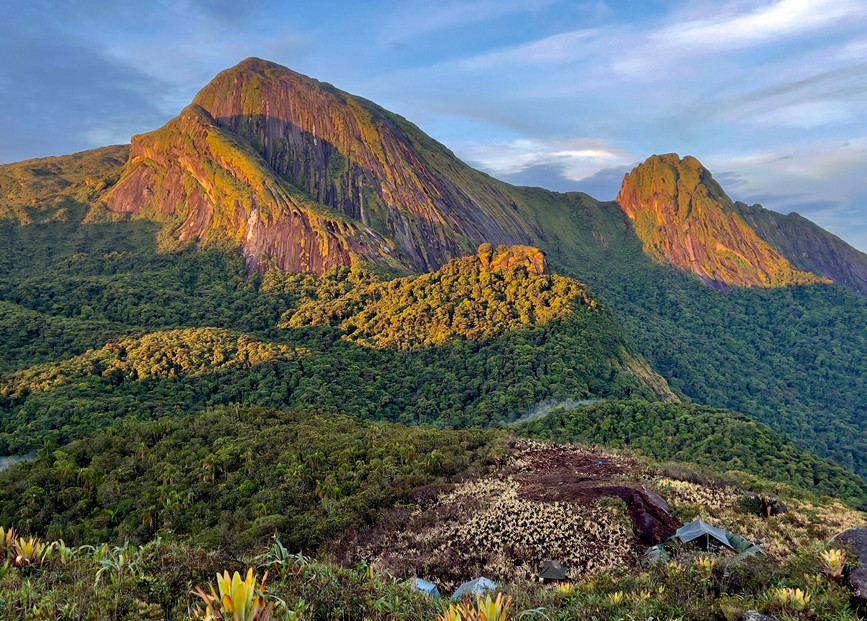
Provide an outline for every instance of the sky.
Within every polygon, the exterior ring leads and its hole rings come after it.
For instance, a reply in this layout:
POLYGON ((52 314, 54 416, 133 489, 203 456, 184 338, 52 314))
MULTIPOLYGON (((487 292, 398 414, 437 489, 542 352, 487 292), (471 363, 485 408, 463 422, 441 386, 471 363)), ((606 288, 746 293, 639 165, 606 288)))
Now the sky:
POLYGON ((732 198, 785 213, 796 211, 867 252, 867 0, 671 0, 611 1, 533 0, 293 1, 193 0, 130 2, 119 0, 0 0, 0 163, 73 152, 104 145, 128 142, 130 136, 157 128, 176 115, 215 74, 251 55, 271 60, 371 100, 407 118, 472 165, 506 181, 561 191, 581 190, 603 201, 615 198, 625 172, 655 152, 697 156, 732 198))

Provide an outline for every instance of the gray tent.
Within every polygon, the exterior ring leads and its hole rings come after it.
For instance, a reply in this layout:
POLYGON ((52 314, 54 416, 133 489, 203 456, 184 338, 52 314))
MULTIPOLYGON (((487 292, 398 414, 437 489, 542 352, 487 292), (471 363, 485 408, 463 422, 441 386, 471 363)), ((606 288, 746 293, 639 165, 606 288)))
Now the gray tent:
POLYGON ((425 594, 433 598, 441 598, 440 594, 436 585, 432 583, 419 578, 415 578, 412 584, 412 588, 425 594))
POLYGON ((729 548, 733 548, 727 536, 726 531, 712 526, 699 519, 685 525, 676 531, 674 538, 678 540, 682 543, 693 543, 705 549, 718 545, 722 545, 729 548))
POLYGON ((542 569, 538 577, 544 581, 551 580, 549 581, 566 580, 566 568, 562 563, 552 560, 544 561, 542 569))
POLYGON ((655 563, 669 561, 672 544, 692 542, 705 549, 716 546, 724 546, 738 552, 735 561, 743 560, 749 557, 766 554, 763 549, 746 539, 731 532, 715 528, 698 519, 678 530, 674 535, 664 542, 648 548, 645 552, 644 563, 655 563), (724 535, 725 541, 721 540, 724 535))
POLYGON ((478 578, 463 584, 455 591, 452 597, 455 599, 459 599, 465 594, 469 594, 482 595, 497 588, 497 584, 489 579, 482 577, 478 578))

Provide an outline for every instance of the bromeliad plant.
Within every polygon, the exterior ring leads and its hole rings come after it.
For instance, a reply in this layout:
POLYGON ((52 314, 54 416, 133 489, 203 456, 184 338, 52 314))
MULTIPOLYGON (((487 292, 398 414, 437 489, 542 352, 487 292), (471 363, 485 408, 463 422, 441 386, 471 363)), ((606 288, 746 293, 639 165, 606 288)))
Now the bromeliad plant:
POLYGON ((313 560, 300 552, 296 554, 290 553, 287 548, 283 545, 280 539, 275 535, 271 546, 266 553, 255 557, 254 561, 261 567, 269 567, 276 566, 281 578, 285 579, 289 575, 300 575, 306 577, 307 570, 313 560))
POLYGON ((708 556, 701 556, 695 559, 695 566, 696 570, 701 577, 705 579, 710 578, 716 565, 716 559, 708 556))
POLYGON ((509 621, 511 617, 510 607, 512 602, 512 595, 503 597, 503 593, 498 593, 496 599, 492 600, 490 594, 487 595, 485 601, 479 598, 476 605, 477 609, 477 617, 479 621, 509 621))
POLYGON ((437 616, 436 621, 510 621, 512 617, 510 609, 512 601, 512 595, 504 597, 502 593, 498 593, 496 598, 492 599, 489 593, 484 600, 479 595, 474 606, 466 602, 459 604, 452 604, 439 615, 437 616))
POLYGON ((804 612, 808 610, 812 598, 810 593, 799 588, 792 588, 780 587, 772 590, 770 594, 773 603, 786 610, 797 612, 804 612))
POLYGON ((820 552, 820 561, 823 572, 834 582, 838 582, 841 580, 846 563, 847 557, 846 551, 842 549, 831 549, 820 552))
POLYGON ((14 546, 17 541, 17 534, 14 527, 6 528, 0 526, 0 560, 14 560, 14 546))
POLYGON ((569 597, 574 594, 575 590, 575 585, 569 582, 561 582, 556 585, 555 589, 558 594, 563 597, 569 597))
POLYGON ((103 575, 107 573, 112 584, 117 585, 121 583, 128 575, 136 576, 138 573, 138 563, 134 557, 134 551, 130 549, 128 545, 121 547, 115 547, 110 553, 106 555, 98 561, 100 568, 97 572, 96 577, 96 583, 98 584, 103 575))
POLYGON ((205 602, 205 609, 197 611, 196 618, 206 621, 270 621, 275 602, 265 603, 264 591, 268 574, 264 575, 261 586, 257 589, 252 567, 243 580, 237 571, 231 577, 227 571, 217 575, 217 580, 219 595, 215 592, 213 585, 209 585, 210 593, 206 593, 199 585, 193 592, 205 602))
POLYGON ((27 538, 29 539, 18 538, 13 545, 14 564, 18 567, 41 564, 48 559, 56 544, 52 543, 48 544, 34 537, 27 538))

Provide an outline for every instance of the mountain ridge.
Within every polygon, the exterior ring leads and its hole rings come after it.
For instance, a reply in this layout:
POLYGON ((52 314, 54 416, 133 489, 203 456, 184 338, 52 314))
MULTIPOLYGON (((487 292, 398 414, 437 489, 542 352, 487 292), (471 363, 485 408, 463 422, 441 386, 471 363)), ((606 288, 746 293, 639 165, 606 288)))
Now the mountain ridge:
MULTIPOLYGON (((249 58, 215 76, 180 115, 160 129, 133 137, 129 157, 120 178, 90 179, 85 202, 106 204, 111 213, 144 215, 162 223, 161 247, 228 243, 240 246, 250 271, 262 271, 272 264, 285 270, 319 273, 360 261, 398 273, 433 271, 450 259, 473 254, 479 244, 527 244, 547 248, 558 234, 562 197, 552 201, 553 211, 526 197, 535 190, 511 186, 470 168, 413 124, 367 100, 259 58, 249 58)), ((696 158, 652 155, 625 178, 616 202, 628 216, 651 256, 693 273, 704 282, 723 291, 731 286, 772 286, 832 281, 867 296, 867 256, 811 223, 734 203, 696 158), (664 198, 657 193, 672 169, 678 179, 664 198), (672 206, 683 200, 689 215, 672 206), (689 181, 682 193, 676 184, 689 181), (663 215, 662 202, 671 205, 663 215)))
POLYGON ((181 241, 252 237, 241 244, 254 270, 268 257, 284 270, 322 272, 336 265, 351 265, 356 255, 377 263, 429 272, 452 258, 471 253, 479 243, 529 243, 532 238, 521 229, 525 225, 508 210, 509 197, 496 191, 494 184, 473 195, 452 179, 459 171, 444 172, 429 163, 408 135, 414 128, 378 106, 261 59, 252 58, 219 74, 195 96, 192 105, 160 131, 134 137, 130 163, 117 185, 105 197, 112 211, 140 212, 158 204, 163 213, 188 212, 184 222, 174 226, 169 235, 181 241), (317 223, 304 221, 280 227, 285 210, 278 210, 271 222, 260 211, 275 202, 270 195, 294 195, 293 199, 276 200, 297 209, 304 200, 323 206, 332 217, 317 223), (288 240, 300 235, 302 246, 310 249, 310 260, 293 256, 288 240), (212 193, 205 172, 225 180, 222 197, 212 193), (181 140, 195 145, 195 153, 170 148, 181 140), (228 229, 211 231, 208 224, 217 220, 230 222, 228 229), (195 180, 205 191, 186 190, 195 180), (219 138, 223 144, 219 150, 210 146, 219 138), (188 118, 198 122, 190 130, 188 118))
MULTIPOLYGON (((0 220, 0 233, 9 250, 0 257, 2 299, 16 305, 8 321, 29 309, 46 314, 111 320, 153 329, 214 327, 252 329, 268 341, 286 301, 255 294, 262 282, 278 280, 271 267, 325 274, 351 266, 368 268, 386 278, 425 271, 455 255, 473 256, 481 234, 477 225, 462 227, 461 207, 448 211, 442 197, 458 192, 463 206, 506 236, 528 238, 527 244, 540 248, 553 272, 580 280, 619 319, 618 327, 648 363, 631 371, 640 377, 659 371, 679 397, 743 412, 859 473, 866 473, 860 430, 867 415, 860 394, 867 367, 858 326, 863 324, 864 300, 810 275, 741 222, 734 230, 750 238, 747 250, 728 242, 720 252, 750 273, 766 274, 766 284, 814 283, 770 289, 730 285, 723 296, 704 285, 693 273, 651 260, 622 204, 598 201, 580 192, 563 194, 511 186, 470 168, 411 123, 368 102, 265 61, 253 60, 222 73, 178 119, 136 140, 138 152, 117 181, 112 163, 88 185, 75 158, 57 160, 62 180, 71 182, 64 220, 50 221, 55 205, 49 200, 31 226, 17 226, 15 218, 0 220), (417 213, 384 203, 383 193, 396 178, 410 180, 406 192, 437 190, 417 213), (736 256, 771 256, 771 276, 736 256), (310 108, 290 108, 296 93, 324 102, 310 108), (416 161, 432 175, 400 176, 416 161), (245 273, 235 273, 234 252, 246 259, 245 273), (366 169, 387 164, 390 170, 381 178, 366 169), (358 183, 362 183, 363 220, 358 202, 358 183), (105 206, 104 197, 118 201, 113 212, 105 206), (129 271, 143 266, 149 279, 129 271), (134 206, 118 199, 128 191, 134 206), (246 237, 253 216, 252 231, 271 231, 246 237), (327 133, 318 116, 329 116, 327 133), (214 269, 231 275, 222 282, 214 269), (270 106, 267 120, 259 104, 270 106), (171 201, 154 199, 166 191, 171 201)), ((705 236, 738 220, 721 188, 697 178, 709 213, 705 236)), ((40 350, 18 335, 10 371, 40 350)), ((105 344, 79 334, 76 326, 76 351, 105 344)), ((322 326, 312 326, 325 339, 334 333, 322 326)), ((375 364, 393 364, 384 357, 375 364)))
POLYGON ((653 155, 626 175, 616 200, 633 222, 636 233, 642 239, 646 253, 658 260, 666 261, 678 269, 691 272, 709 285, 723 291, 732 286, 757 286, 766 287, 818 283, 831 281, 792 268, 788 260, 757 235, 733 209, 731 200, 696 158, 688 156, 681 159, 677 154, 653 155))
POLYGON ((867 255, 796 212, 785 215, 767 209, 758 204, 750 205, 735 200, 733 208, 757 234, 791 262, 793 266, 801 270, 809 271, 832 280, 836 283, 867 297, 867 255))

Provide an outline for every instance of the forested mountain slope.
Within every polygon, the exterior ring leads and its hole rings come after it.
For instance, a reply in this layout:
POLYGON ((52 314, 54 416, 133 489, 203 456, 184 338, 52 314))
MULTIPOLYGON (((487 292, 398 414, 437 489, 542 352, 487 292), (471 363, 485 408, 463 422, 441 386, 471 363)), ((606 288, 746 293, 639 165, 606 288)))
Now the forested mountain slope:
POLYGON ((830 279, 836 283, 862 295, 867 295, 867 255, 797 213, 783 215, 764 208, 760 205, 749 206, 741 202, 735 202, 732 207, 756 233, 790 261, 796 268, 812 272, 830 279))
MULTIPOLYGON (((185 253, 119 260, 108 277, 90 273, 86 256, 47 277, 41 274, 5 283, 3 293, 16 315, 53 310, 64 315, 78 349, 93 341, 92 322, 111 322, 116 331, 128 333, 72 357, 60 353, 52 362, 29 363, 45 356, 26 342, 9 351, 10 365, 18 369, 0 380, 0 453, 16 453, 37 448, 46 440, 63 443, 128 417, 147 419, 182 415, 229 402, 352 414, 367 418, 457 427, 494 424, 515 418, 541 400, 556 398, 622 397, 675 398, 665 383, 620 336, 620 328, 605 309, 589 297, 580 282, 543 273, 523 259, 485 265, 485 258, 540 256, 537 250, 501 248, 486 255, 455 260, 436 273, 384 282, 365 270, 334 270, 322 276, 272 273, 245 280, 240 256, 217 252, 185 253), (437 321, 423 326, 412 318, 431 319, 425 311, 434 300, 442 312, 437 321)), ((105 265, 96 245, 95 263, 105 265)))
POLYGON ((867 300, 836 285, 818 284, 770 288, 734 287, 727 293, 716 293, 692 276, 651 260, 617 203, 602 203, 580 193, 558 194, 535 189, 520 189, 521 194, 535 201, 540 219, 552 222, 544 247, 553 270, 586 282, 592 294, 600 298, 625 327, 628 337, 676 392, 702 404, 740 411, 862 475, 867 474, 867 401, 864 397, 867 372, 867 300))
MULTIPOLYGON (((149 333, 196 335, 198 329, 215 328, 271 346, 310 350, 312 362, 271 360, 244 370, 229 365, 215 374, 140 379, 102 377, 103 367, 42 392, 8 388, 4 416, 17 420, 7 451, 38 445, 46 423, 55 439, 67 439, 134 410, 148 417, 237 400, 274 405, 346 407, 363 416, 453 425, 507 420, 547 397, 665 395, 659 374, 680 397, 745 413, 860 474, 865 474, 866 300, 799 269, 829 275, 857 290, 858 254, 792 227, 778 227, 772 235, 762 221, 731 202, 694 159, 669 163, 695 182, 676 194, 654 164, 645 167, 647 183, 628 185, 681 204, 710 254, 697 262, 704 277, 731 289, 721 295, 692 276, 662 264, 640 236, 652 231, 655 245, 688 248, 673 219, 638 231, 628 216, 635 206, 598 202, 586 195, 510 186, 471 169, 412 124, 368 102, 265 61, 251 59, 221 74, 198 94, 192 106, 164 128, 135 138, 129 160, 122 166, 127 148, 117 147, 0 167, 0 301, 0 329, 6 353, 0 365, 7 386, 69 364, 85 370, 81 356, 124 338, 141 339, 149 333), (576 278, 605 313, 581 304, 576 317, 523 326, 497 332, 483 293, 439 320, 426 318, 442 293, 418 282, 396 281, 393 300, 377 299, 389 286, 358 278, 363 270, 336 267, 365 265, 381 277, 433 271, 453 258, 475 254, 479 242, 527 242, 541 248, 556 275, 576 278), (318 282, 270 270, 280 268, 330 274, 318 282), (738 277, 727 284, 713 269, 738 277), (477 324, 461 326, 465 310, 477 324), (74 433, 67 423, 90 421, 74 433), (839 257, 840 271, 827 270, 839 257)), ((460 296, 476 290, 461 280, 482 275, 458 274, 460 296)))

